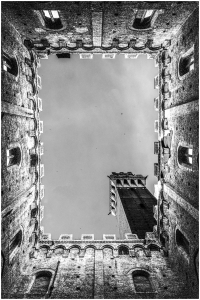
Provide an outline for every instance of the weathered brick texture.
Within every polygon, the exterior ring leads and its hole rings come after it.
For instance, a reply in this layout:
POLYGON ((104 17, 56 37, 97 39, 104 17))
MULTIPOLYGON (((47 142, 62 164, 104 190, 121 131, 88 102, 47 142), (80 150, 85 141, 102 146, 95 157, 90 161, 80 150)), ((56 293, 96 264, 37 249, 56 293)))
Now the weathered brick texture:
POLYGON ((2 164, 2 298, 18 299, 27 298, 75 298, 79 299, 92 298, 120 299, 173 298, 198 298, 198 197, 199 153, 198 136, 199 132, 198 113, 198 79, 199 67, 198 44, 198 2, 139 2, 135 1, 121 2, 68 2, 64 1, 42 2, 3 1, 2 6, 2 140, 1 148, 2 164), (41 84, 38 77, 39 57, 46 58, 51 54, 64 53, 119 53, 132 54, 135 58, 138 53, 148 53, 150 58, 155 58, 159 66, 158 80, 156 84, 159 89, 158 106, 158 136, 159 144, 157 176, 160 182, 157 205, 153 215, 157 217, 157 225, 154 229, 154 233, 146 233, 145 239, 139 239, 133 236, 129 239, 124 237, 124 233, 132 233, 123 207, 119 201, 117 217, 122 240, 73 240, 67 239, 51 240, 50 234, 44 234, 40 224, 43 215, 41 185, 40 135, 42 130, 39 116, 38 95, 41 84), (154 10, 149 29, 136 30, 133 25, 138 10, 154 10), (194 68, 184 76, 180 76, 179 71, 180 58, 194 46, 194 68), (62 28, 56 30, 47 28, 42 10, 58 10, 62 28), (181 144, 185 147, 193 147, 192 164, 187 168, 178 162, 177 148, 181 144), (46 295, 42 294, 42 289, 38 289, 38 294, 32 294, 37 274, 42 271, 52 275, 41 280, 48 281, 46 295), (18 165, 8 166, 9 149, 20 147, 21 159, 18 165), (137 291, 137 283, 133 279, 133 274, 141 274, 139 280, 147 280, 140 287, 151 286, 149 292, 137 291), (118 247, 123 245, 127 249, 127 254, 119 255, 118 247), (168 146, 164 147, 162 138, 168 134, 168 146), (13 68, 13 72, 9 72, 9 62, 13 68), (34 154, 35 164, 33 167, 33 158, 34 154))

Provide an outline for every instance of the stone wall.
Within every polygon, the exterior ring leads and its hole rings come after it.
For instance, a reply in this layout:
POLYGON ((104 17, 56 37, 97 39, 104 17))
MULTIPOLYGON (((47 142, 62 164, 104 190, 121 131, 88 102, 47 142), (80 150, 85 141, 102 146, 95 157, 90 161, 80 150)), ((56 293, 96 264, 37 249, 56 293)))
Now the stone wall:
POLYGON ((160 126, 159 130, 160 150, 159 162, 161 171, 160 176, 163 190, 160 193, 158 202, 160 209, 158 213, 159 225, 161 235, 160 240, 162 243, 165 251, 177 272, 186 278, 189 292, 194 298, 198 291, 198 238, 198 220, 199 216, 198 212, 199 184, 199 146, 198 142, 199 130, 199 110, 198 79, 199 68, 198 47, 198 11, 196 10, 186 21, 175 37, 171 40, 171 44, 164 52, 160 54, 159 75, 161 87, 160 96, 160 126), (194 45, 194 68, 183 76, 180 76, 179 69, 180 59, 183 54, 193 47, 194 45), (181 164, 179 160, 178 151, 179 146, 188 147, 192 149, 192 165, 181 164), (163 144, 164 139, 169 133, 171 137, 169 143, 165 150, 163 144), (167 89, 163 86, 167 83, 167 89), (163 150, 167 151, 165 155, 163 150))
MULTIPOLYGON (((31 292, 37 271, 46 271, 52 274, 46 297, 59 298, 198 298, 198 152, 198 47, 198 17, 197 2, 40 2, 15 2, 2 2, 2 177, 2 298, 34 298, 31 292), (157 175, 162 182, 162 188, 158 198, 158 206, 154 213, 158 219, 158 229, 161 233, 159 242, 155 237, 141 240, 92 241, 86 242, 81 240, 65 242, 39 239, 40 223, 43 213, 41 206, 40 142, 38 90, 40 86, 37 70, 40 64, 36 52, 42 57, 47 58, 49 54, 64 53, 103 53, 108 52, 133 54, 149 52, 155 58, 158 53, 159 73, 159 138, 160 144, 164 135, 170 133, 170 156, 166 164, 160 151, 159 156, 159 169, 164 173, 157 175), (157 9, 152 29, 141 31, 132 28, 137 9, 157 9), (194 70, 182 78, 178 74, 178 70, 180 55, 194 46, 194 70), (41 14, 41 10, 58 10, 64 28, 57 31, 46 28, 41 14), (193 163, 190 169, 180 167, 177 158, 177 148, 180 142, 193 147, 193 163), (147 271, 152 289, 152 293, 138 292, 132 278, 132 271, 147 271), (20 165, 8 166, 8 150, 13 147, 20 147, 22 155, 20 165), (15 75, 11 74, 4 65, 4 56, 16 65, 15 75), (122 244, 128 248, 128 254, 119 256, 118 247, 122 244), (38 154, 38 165, 31 167, 31 154, 38 154), (20 230, 22 234, 16 246, 12 252, 14 238, 20 230), (162 129, 162 122, 167 118, 168 128, 162 129), (182 241, 178 239, 177 230, 182 233, 182 241)), ((119 224, 129 232, 125 215, 122 211, 119 224)))
POLYGON ((20 279, 20 266, 29 259, 29 253, 37 240, 39 228, 39 213, 40 174, 39 165, 40 159, 39 148, 40 150, 39 140, 38 123, 39 117, 37 88, 37 69, 39 65, 39 60, 33 51, 29 52, 23 44, 23 41, 19 33, 7 20, 3 14, 2 19, 2 115, 1 113, 2 123, 1 129, 2 137, 1 149, 2 175, 1 179, 2 185, 1 191, 2 201, 1 207, 2 215, 2 224, 1 231, 2 245, 1 243, 3 272, 2 281, 2 292, 7 293, 20 279), (8 163, 13 160, 9 157, 13 148, 20 148, 20 157, 17 164, 8 163), (9 72, 9 65, 14 59, 16 62, 16 67, 14 74, 9 72), (12 248, 15 238, 19 232, 21 232, 16 247, 12 248), (31 161, 33 154, 37 164, 33 165, 31 161), (4 60, 8 63, 6 71, 4 60))
POLYGON ((41 2, 19 2, 15 2, 3 4, 3 8, 7 17, 12 21, 15 27, 19 29, 22 35, 31 41, 32 45, 43 55, 48 55, 51 53, 76 52, 118 52, 124 51, 128 53, 139 52, 155 52, 170 40, 176 33, 197 5, 197 2, 156 2, 152 3, 144 2, 92 2, 51 2, 47 3, 41 2), (149 10, 155 9, 154 17, 152 18, 151 27, 144 30, 137 30, 132 26, 138 10, 149 10), (42 15, 42 10, 57 10, 62 24, 62 28, 56 30, 49 29, 45 24, 45 19, 42 15), (26 11, 29 12, 28 16, 26 11))
POLYGON ((53 289, 49 288, 52 298, 77 298, 81 299, 90 298, 122 299, 127 298, 178 298, 187 298, 188 295, 184 287, 184 283, 170 268, 167 260, 155 242, 150 242, 145 245, 141 240, 131 241, 122 240, 124 241, 109 242, 95 241, 88 243, 77 240, 74 245, 74 241, 70 242, 53 241, 45 244, 40 242, 40 249, 36 250, 33 258, 28 263, 24 265, 21 276, 21 283, 18 282, 13 288, 12 298, 19 296, 21 292, 26 293, 26 298, 34 298, 31 294, 31 288, 34 282, 36 272, 43 270, 50 271, 54 278, 53 289), (152 288, 152 292, 147 293, 141 292, 136 292, 132 277, 132 273, 139 270, 146 271, 150 276, 150 280, 152 288), (118 249, 122 245, 130 249, 128 255, 119 255, 118 249))

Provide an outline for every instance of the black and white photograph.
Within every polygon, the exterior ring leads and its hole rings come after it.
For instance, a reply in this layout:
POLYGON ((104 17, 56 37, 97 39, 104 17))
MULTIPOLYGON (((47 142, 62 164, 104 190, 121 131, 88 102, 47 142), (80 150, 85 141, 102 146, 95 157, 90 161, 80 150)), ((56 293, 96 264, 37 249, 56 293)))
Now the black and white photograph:
POLYGON ((1 1, 1 252, 1 299, 199 299, 199 1, 1 1))

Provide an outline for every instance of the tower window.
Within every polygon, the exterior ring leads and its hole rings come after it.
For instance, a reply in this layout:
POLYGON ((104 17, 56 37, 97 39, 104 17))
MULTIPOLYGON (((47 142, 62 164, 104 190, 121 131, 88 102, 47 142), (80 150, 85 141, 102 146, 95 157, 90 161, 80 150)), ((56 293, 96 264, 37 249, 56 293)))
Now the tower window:
POLYGON ((119 255, 129 255, 129 251, 127 247, 123 246, 120 246, 118 252, 119 255))
POLYGON ((192 157, 193 153, 193 149, 192 148, 179 146, 178 151, 178 161, 180 165, 192 166, 193 159, 192 157))
POLYGON ((18 247, 20 247, 22 239, 22 230, 18 231, 18 232, 13 239, 10 246, 10 253, 11 253, 18 247))
POLYGON ((132 273, 133 281, 135 288, 136 292, 144 292, 148 293, 149 292, 153 292, 153 291, 149 278, 149 274, 146 272, 142 270, 140 270, 132 273))
POLYGON ((6 53, 3 53, 3 70, 7 72, 8 72, 16 77, 18 74, 18 65, 16 59, 12 57, 13 58, 9 57, 6 53))
POLYGON ((30 157, 30 163, 31 167, 33 167, 37 165, 38 161, 38 155, 36 154, 32 154, 30 157))
POLYGON ((183 76, 193 70, 194 70, 194 47, 193 47, 180 58, 179 65, 179 75, 182 76, 183 76))
POLYGON ((181 231, 177 229, 176 232, 176 240, 177 246, 183 249, 186 253, 187 254, 189 255, 189 242, 186 238, 182 233, 181 231))
POLYGON ((152 18, 154 14, 154 10, 138 10, 138 11, 135 18, 133 25, 133 28, 138 29, 147 29, 151 27, 151 24, 152 18))
POLYGON ((121 180, 117 179, 116 183, 118 187, 119 186, 122 186, 121 180))
POLYGON ((21 161, 21 151, 19 147, 15 147, 17 148, 14 148, 7 150, 7 166, 19 165, 21 161))
POLYGON ((35 280, 32 287, 30 291, 30 294, 34 296, 34 298, 41 298, 45 296, 48 290, 52 274, 50 273, 52 272, 43 271, 42 272, 38 272, 36 275, 35 280))
POLYGON ((31 218, 35 218, 37 214, 37 208, 35 208, 31 210, 31 218))
POLYGON ((63 27, 60 19, 59 14, 57 10, 43 10, 42 13, 43 19, 44 17, 45 25, 47 28, 56 30, 57 29, 61 29, 63 27))

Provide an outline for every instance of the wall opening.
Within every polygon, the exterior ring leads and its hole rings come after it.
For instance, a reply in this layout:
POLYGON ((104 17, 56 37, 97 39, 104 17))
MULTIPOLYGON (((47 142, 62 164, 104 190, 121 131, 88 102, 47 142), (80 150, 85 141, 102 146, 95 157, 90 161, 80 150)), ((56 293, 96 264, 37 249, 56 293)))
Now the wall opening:
POLYGON ((179 229, 177 229, 176 232, 176 242, 178 247, 179 247, 188 255, 190 254, 189 247, 189 242, 179 229))

